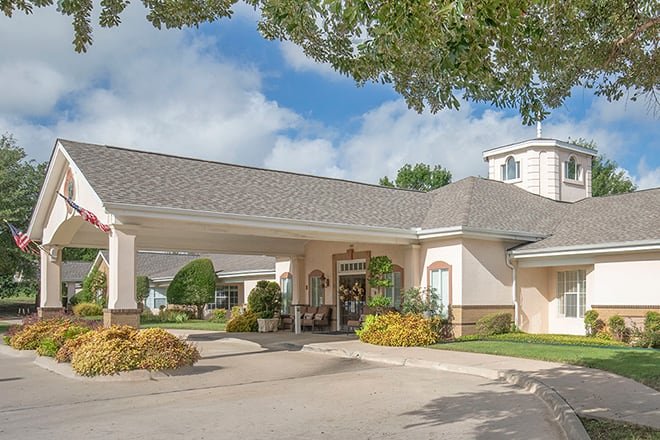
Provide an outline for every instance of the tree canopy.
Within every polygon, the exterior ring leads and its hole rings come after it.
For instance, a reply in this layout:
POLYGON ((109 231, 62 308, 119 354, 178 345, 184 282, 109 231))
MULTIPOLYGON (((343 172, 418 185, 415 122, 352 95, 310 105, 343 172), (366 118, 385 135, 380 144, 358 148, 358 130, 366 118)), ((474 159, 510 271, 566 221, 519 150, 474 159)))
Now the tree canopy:
POLYGON ((21 251, 15 244, 11 234, 2 220, 10 222, 22 231, 26 232, 33 207, 36 203, 41 185, 45 174, 45 165, 26 160, 26 154, 13 137, 7 134, 0 136, 0 220, 0 254, 0 296, 11 296, 19 293, 25 288, 35 291, 36 287, 36 278, 37 260, 35 256, 21 251), (19 284, 15 279, 15 275, 20 275, 22 280, 19 284))
MULTIPOLYGON (((622 170, 614 160, 609 159, 602 154, 600 154, 592 159, 592 196, 595 197, 633 192, 638 188, 636 186, 624 170, 622 170)), ((597 151, 597 144, 593 141, 586 141, 583 137, 572 142, 578 145, 597 151)))
MULTIPOLYGON (((633 100, 642 94, 648 97, 654 110, 660 106, 658 96, 658 29, 660 25, 660 3, 654 0, 572 0, 560 1, 532 0, 383 0, 368 2, 361 0, 243 0, 262 13, 258 27, 264 38, 290 41, 301 46, 306 54, 318 62, 326 62, 338 71, 355 79, 359 85, 367 82, 388 83, 417 111, 460 107, 459 98, 492 104, 501 108, 518 108, 526 124, 545 117, 550 109, 559 107, 575 87, 587 87, 613 101, 626 97, 633 100)), ((157 28, 180 28, 232 17, 232 8, 239 0, 189 0, 184 2, 141 0, 148 10, 146 18, 157 28)), ((86 51, 92 43, 91 19, 94 7, 93 0, 67 1, 57 1, 57 11, 72 18, 75 51, 86 51)), ((103 0, 98 21, 102 27, 117 27, 129 2, 125 0, 103 0)), ((30 13, 34 7, 53 7, 53 0, 2 0, 0 8, 10 18, 16 10, 30 13)))
POLYGON ((216 277, 212 261, 209 259, 202 258, 191 261, 179 270, 168 287, 166 295, 169 304, 184 305, 192 305, 196 307, 198 319, 203 319, 203 311, 206 304, 214 301, 216 277))
POLYGON ((422 191, 430 191, 451 183, 452 179, 452 175, 450 171, 437 164, 432 169, 429 164, 419 163, 414 166, 406 164, 398 170, 396 178, 393 183, 386 175, 379 180, 379 184, 383 186, 422 191))

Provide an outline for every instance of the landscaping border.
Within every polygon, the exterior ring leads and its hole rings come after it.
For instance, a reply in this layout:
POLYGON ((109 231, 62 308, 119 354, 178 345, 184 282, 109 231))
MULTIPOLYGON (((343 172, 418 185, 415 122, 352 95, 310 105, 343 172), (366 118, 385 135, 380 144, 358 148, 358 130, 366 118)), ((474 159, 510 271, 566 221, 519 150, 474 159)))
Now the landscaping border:
POLYGON ((501 370, 429 361, 420 359, 378 355, 334 348, 322 347, 312 344, 302 346, 302 351, 387 364, 408 367, 430 369, 477 376, 493 380, 501 380, 524 389, 539 398, 550 410, 555 420, 563 431, 567 439, 576 440, 590 440, 588 433, 582 424, 575 411, 556 390, 525 374, 508 370, 501 370))

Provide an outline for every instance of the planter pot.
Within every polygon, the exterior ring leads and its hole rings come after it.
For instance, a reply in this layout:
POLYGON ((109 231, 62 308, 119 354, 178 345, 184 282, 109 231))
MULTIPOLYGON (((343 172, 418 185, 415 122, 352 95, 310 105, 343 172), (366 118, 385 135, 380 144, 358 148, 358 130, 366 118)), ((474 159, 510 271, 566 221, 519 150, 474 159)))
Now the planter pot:
POLYGON ((274 332, 278 330, 279 318, 273 318, 271 319, 257 319, 258 325, 258 331, 261 333, 270 332, 274 332))

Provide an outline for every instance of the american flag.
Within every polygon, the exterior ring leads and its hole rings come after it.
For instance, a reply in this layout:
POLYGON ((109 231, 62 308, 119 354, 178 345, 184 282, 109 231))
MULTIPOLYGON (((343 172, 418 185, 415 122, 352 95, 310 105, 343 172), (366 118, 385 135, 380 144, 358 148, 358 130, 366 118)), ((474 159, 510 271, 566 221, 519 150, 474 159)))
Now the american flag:
POLYGON ((101 230, 106 233, 109 233, 111 230, 109 226, 102 223, 99 220, 93 213, 81 207, 74 202, 68 197, 61 194, 59 195, 64 198, 69 205, 77 212, 82 216, 83 220, 87 221, 101 230))
POLYGON ((23 252, 36 254, 36 251, 28 246, 33 243, 26 233, 24 233, 18 229, 12 224, 7 222, 8 227, 11 233, 16 244, 23 252))

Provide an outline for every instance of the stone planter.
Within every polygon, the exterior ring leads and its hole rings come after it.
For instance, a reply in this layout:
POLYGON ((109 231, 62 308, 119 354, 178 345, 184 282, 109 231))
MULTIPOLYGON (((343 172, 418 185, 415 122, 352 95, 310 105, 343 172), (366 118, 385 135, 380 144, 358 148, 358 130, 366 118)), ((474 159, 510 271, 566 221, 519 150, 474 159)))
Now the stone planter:
POLYGON ((278 330, 279 318, 273 318, 271 319, 257 319, 258 325, 258 332, 262 333, 269 332, 275 332, 278 330))

